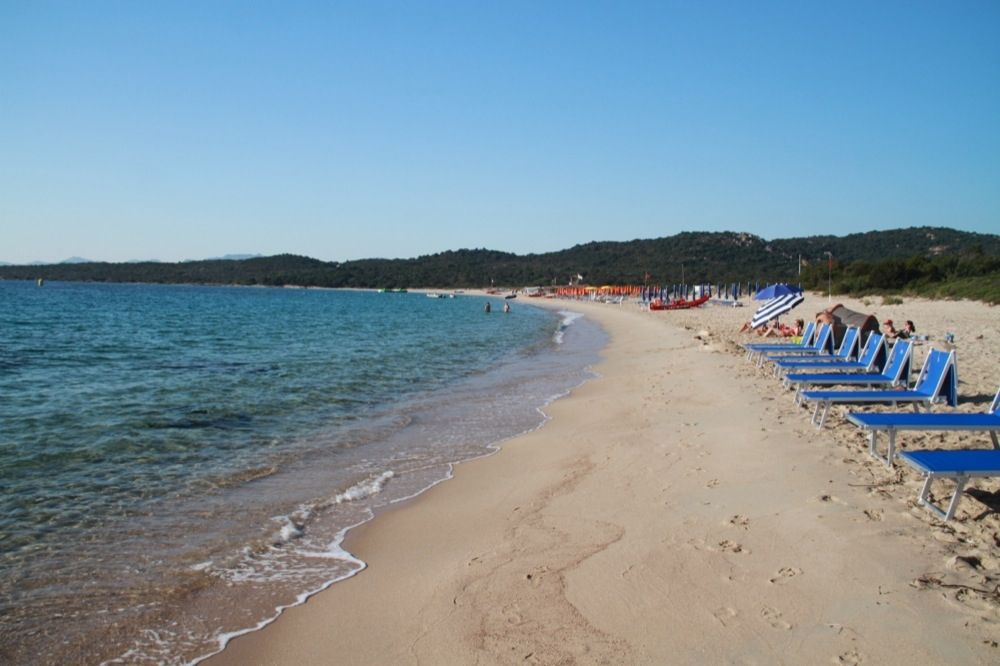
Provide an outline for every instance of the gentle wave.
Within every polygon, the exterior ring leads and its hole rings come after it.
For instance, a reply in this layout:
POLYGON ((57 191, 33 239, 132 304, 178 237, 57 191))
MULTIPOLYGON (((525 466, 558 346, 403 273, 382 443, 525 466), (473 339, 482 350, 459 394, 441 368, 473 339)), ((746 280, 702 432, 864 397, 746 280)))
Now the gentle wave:
POLYGON ((563 310, 557 312, 562 317, 558 328, 552 337, 557 344, 563 344, 565 330, 576 321, 585 316, 581 313, 563 310))

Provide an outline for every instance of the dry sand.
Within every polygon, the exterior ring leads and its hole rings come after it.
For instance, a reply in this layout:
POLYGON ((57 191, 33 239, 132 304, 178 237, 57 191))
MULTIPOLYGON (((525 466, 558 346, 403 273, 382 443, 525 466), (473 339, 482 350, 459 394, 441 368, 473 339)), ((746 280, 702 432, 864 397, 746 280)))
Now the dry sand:
MULTIPOLYGON (((648 313, 635 306, 551 301, 545 305, 580 310, 601 323, 611 335, 597 378, 548 408, 552 419, 542 429, 505 443, 500 454, 460 465, 454 478, 352 533, 345 546, 369 564, 369 569, 286 612, 271 626, 233 641, 213 664, 385 664, 944 663, 998 663, 1000 634, 1000 482, 977 480, 962 500, 957 519, 946 525, 915 503, 920 478, 907 468, 887 469, 866 455, 866 437, 836 412, 821 432, 772 378, 744 362, 734 342, 747 337, 734 333, 751 309, 711 306, 689 311, 648 313)), ((842 300, 849 308, 916 323, 919 331, 940 340, 947 330, 956 333, 962 410, 984 410, 1000 383, 1000 312, 978 303, 909 301, 893 306, 842 300)), ((900 435, 902 448, 990 446, 987 434, 900 435)), ((795 314, 810 315, 828 305, 825 297, 810 296, 795 314)))

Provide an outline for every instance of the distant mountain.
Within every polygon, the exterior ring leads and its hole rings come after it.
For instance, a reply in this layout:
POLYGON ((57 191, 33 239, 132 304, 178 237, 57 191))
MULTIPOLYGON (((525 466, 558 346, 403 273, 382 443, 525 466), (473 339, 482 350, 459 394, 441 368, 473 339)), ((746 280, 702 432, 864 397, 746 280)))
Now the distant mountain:
POLYGON ((552 253, 521 255, 485 249, 460 249, 408 259, 368 259, 336 263, 296 255, 256 256, 245 259, 218 259, 173 263, 147 262, 57 264, 40 269, 11 266, 0 267, 0 278, 127 282, 313 286, 370 288, 419 286, 444 288, 565 284, 580 273, 588 284, 651 284, 802 281, 821 268, 825 278, 828 258, 840 267, 896 259, 948 257, 966 258, 1000 258, 1000 236, 935 227, 921 227, 858 234, 769 240, 745 232, 685 232, 668 237, 617 242, 590 242, 552 253))
POLYGON ((206 261, 220 260, 239 261, 249 259, 258 258, 264 256, 260 254, 227 254, 221 257, 217 257, 206 259, 206 261))
POLYGON ((81 264, 94 263, 92 260, 76 256, 73 256, 62 261, 61 264, 81 264))

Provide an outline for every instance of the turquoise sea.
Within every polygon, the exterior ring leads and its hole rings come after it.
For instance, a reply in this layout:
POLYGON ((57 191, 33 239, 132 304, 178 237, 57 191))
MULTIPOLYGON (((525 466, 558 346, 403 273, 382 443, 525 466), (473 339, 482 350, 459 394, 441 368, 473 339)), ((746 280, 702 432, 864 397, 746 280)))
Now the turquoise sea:
POLYGON ((540 426, 543 406, 587 379, 605 336, 592 322, 514 300, 512 313, 484 313, 485 298, 466 295, 436 299, 417 294, 288 289, 65 283, 0 282, 0 612, 0 663, 189 663, 218 650, 230 636, 268 622, 283 608, 361 569, 365 565, 339 547, 346 529, 377 517, 379 508, 415 495, 450 475, 451 463, 490 453, 501 440, 540 426))

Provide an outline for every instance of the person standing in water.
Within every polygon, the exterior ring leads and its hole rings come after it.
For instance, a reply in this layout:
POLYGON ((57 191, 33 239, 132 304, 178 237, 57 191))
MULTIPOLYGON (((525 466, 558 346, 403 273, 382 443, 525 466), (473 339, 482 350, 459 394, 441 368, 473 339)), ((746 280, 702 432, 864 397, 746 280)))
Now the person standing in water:
POLYGON ((484 312, 486 313, 490 313, 491 311, 491 305, 488 301, 485 305, 484 312))
POLYGON ((511 310, 509 303, 505 302, 504 304, 504 308, 503 309, 504 313, 509 313, 511 310))

